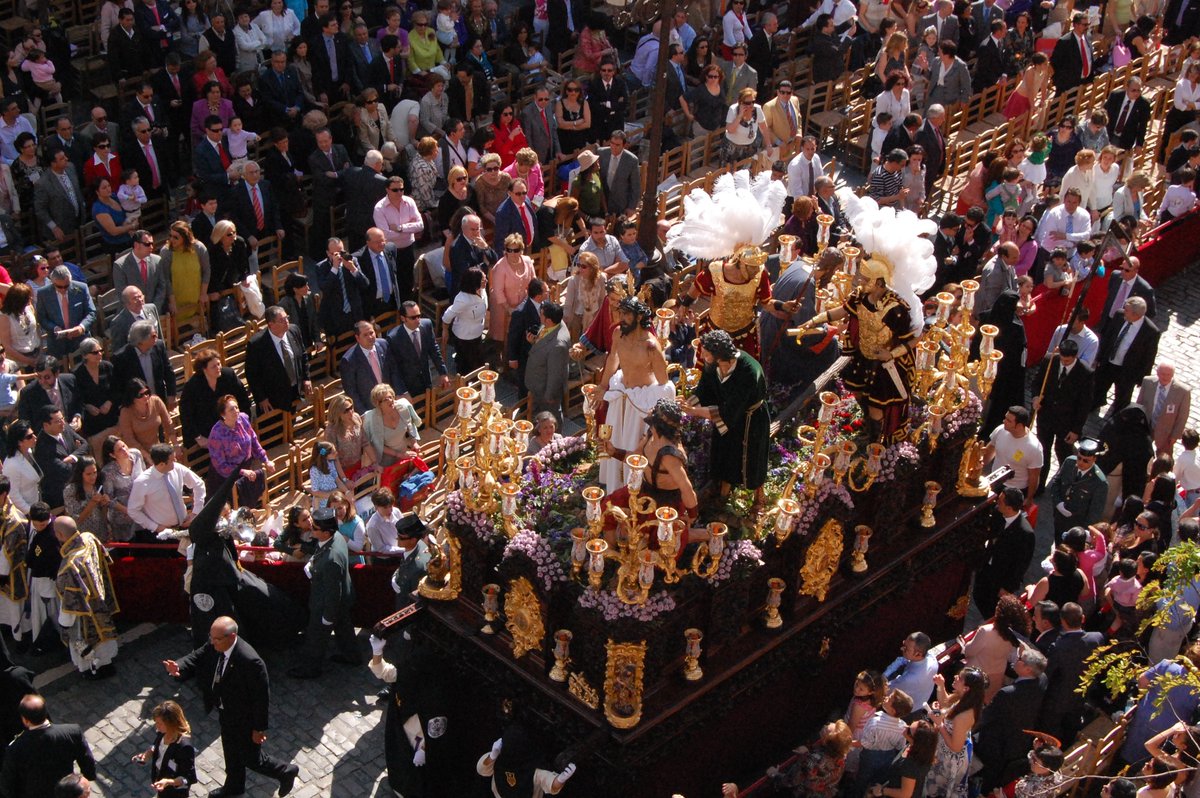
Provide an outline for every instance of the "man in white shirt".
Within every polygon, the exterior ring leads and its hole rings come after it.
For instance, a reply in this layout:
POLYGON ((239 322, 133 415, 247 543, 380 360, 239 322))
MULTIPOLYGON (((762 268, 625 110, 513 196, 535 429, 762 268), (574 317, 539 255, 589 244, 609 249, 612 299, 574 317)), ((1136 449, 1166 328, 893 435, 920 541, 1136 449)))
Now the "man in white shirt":
POLYGON ((1032 500, 1030 486, 1037 487, 1044 462, 1043 449, 1037 438, 1029 434, 1030 412, 1022 405, 1013 405, 1005 414, 1002 424, 993 431, 984 452, 984 462, 991 461, 993 470, 1007 466, 1012 472, 1011 476, 1002 484, 1006 487, 1019 488, 1027 494, 1026 510, 1032 500))
POLYGON ((1184 498, 1189 506, 1200 498, 1200 459, 1197 455, 1200 444, 1200 432, 1192 428, 1186 428, 1182 434, 1181 441, 1184 450, 1176 461, 1174 471, 1179 481, 1180 488, 1184 491, 1184 498))
POLYGON ((174 449, 170 444, 158 443, 151 448, 151 467, 134 479, 128 502, 128 514, 139 526, 155 535, 171 529, 186 529, 203 505, 206 494, 205 484, 192 470, 176 462, 174 449), (194 504, 189 512, 183 501, 183 488, 191 488, 194 504))
POLYGON ((1045 212, 1036 230, 1035 237, 1039 245, 1047 254, 1059 247, 1066 249, 1069 256, 1073 254, 1076 244, 1089 238, 1091 233, 1091 219, 1087 211, 1080 207, 1081 195, 1078 189, 1072 187, 1063 192, 1061 204, 1045 212))
MULTIPOLYGON (((1071 331, 1067 338, 1077 343, 1079 347, 1079 360, 1094 369, 1100 343, 1099 336, 1086 324, 1090 317, 1090 310, 1085 306, 1080 308, 1078 313, 1071 325, 1071 331)), ((1053 333, 1047 351, 1052 352, 1058 347, 1068 326, 1064 324, 1058 326, 1053 333)))
POLYGON ((817 141, 814 136, 808 135, 802 139, 800 152, 789 162, 787 172, 788 195, 792 198, 803 196, 813 196, 816 192, 816 182, 824 173, 821 159, 817 152, 817 141))
POLYGON ((11 164, 19 154, 15 148, 14 141, 21 132, 27 132, 34 136, 36 141, 36 132, 27 119, 20 114, 20 105, 14 100, 0 102, 0 159, 6 164, 11 164))

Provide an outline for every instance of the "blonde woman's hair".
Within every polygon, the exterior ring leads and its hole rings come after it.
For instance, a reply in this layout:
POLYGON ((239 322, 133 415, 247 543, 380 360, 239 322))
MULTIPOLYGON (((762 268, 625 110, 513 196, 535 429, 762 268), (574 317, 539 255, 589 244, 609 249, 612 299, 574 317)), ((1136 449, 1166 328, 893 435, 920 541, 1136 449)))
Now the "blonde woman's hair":
POLYGON ((426 157, 435 152, 437 148, 437 141, 432 137, 427 136, 420 139, 417 143, 416 147, 417 151, 421 156, 426 157))
POLYGON ((386 383, 381 383, 372 388, 369 396, 371 404, 377 408, 381 407, 385 397, 391 395, 394 399, 395 395, 395 391, 392 386, 386 383))
POLYGON ((755 89, 747 87, 740 90, 738 94, 738 101, 743 102, 747 100, 756 100, 757 96, 757 92, 755 89))
POLYGON ((353 411, 353 401, 343 393, 330 399, 327 409, 327 414, 330 420, 329 422, 336 433, 340 434, 346 431, 346 427, 344 421, 348 411, 353 411))
POLYGON ((526 147, 517 151, 515 155, 515 162, 522 166, 529 167, 536 166, 539 162, 537 154, 533 149, 526 147))
POLYGON ((458 177, 470 177, 467 171, 463 166, 455 165, 449 171, 447 175, 447 182, 452 185, 458 177))
POLYGON ((152 711, 152 719, 162 719, 167 726, 180 735, 187 735, 191 733, 191 728, 182 708, 179 704, 171 700, 167 700, 157 705, 152 711))
POLYGON ((228 232, 232 230, 236 233, 236 226, 231 220, 220 220, 215 225, 210 237, 212 245, 218 244, 225 237, 228 232))
POLYGON ((522 234, 516 232, 508 234, 503 242, 506 247, 519 247, 522 251, 525 249, 526 243, 522 234))
POLYGON ((1096 151, 1089 149, 1082 149, 1075 156, 1075 165, 1081 165, 1086 162, 1096 160, 1096 151))
POLYGON ((346 519, 351 519, 357 517, 357 512, 355 502, 342 491, 338 490, 331 493, 328 503, 331 508, 338 503, 343 503, 346 507, 346 519))

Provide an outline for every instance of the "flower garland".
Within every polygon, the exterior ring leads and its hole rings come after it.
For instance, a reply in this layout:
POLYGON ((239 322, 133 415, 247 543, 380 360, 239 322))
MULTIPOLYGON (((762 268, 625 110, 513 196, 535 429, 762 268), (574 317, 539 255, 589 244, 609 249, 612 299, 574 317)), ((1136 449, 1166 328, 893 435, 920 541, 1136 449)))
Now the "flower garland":
POLYGON ((580 491, 586 481, 576 476, 540 468, 531 469, 522 483, 517 498, 517 507, 521 525, 545 534, 565 531, 580 524, 583 516, 583 502, 580 491))
POLYGON ((826 479, 821 484, 813 498, 808 498, 807 494, 801 488, 798 500, 800 510, 794 530, 794 534, 798 536, 806 536, 821 514, 821 507, 829 500, 836 500, 841 502, 849 511, 853 511, 855 505, 849 490, 843 484, 839 484, 830 479, 826 479))
POLYGON ((983 405, 981 400, 975 392, 967 389, 958 389, 966 393, 966 400, 962 407, 958 410, 944 418, 942 426, 941 439, 955 438, 961 430, 977 427, 981 420, 983 405))
POLYGON ((914 444, 906 440, 892 446, 886 449, 881 459, 881 469, 876 481, 878 483, 891 481, 898 478, 903 468, 915 468, 920 458, 918 449, 914 444))
POLYGON ((650 596, 643 605, 629 605, 622 602, 612 590, 595 590, 587 589, 581 594, 578 601, 579 607, 598 610, 606 621, 612 622, 622 618, 642 622, 651 622, 661 615, 673 611, 676 607, 676 602, 668 591, 662 590, 650 596))
POLYGON ((485 514, 471 511, 466 508, 461 491, 454 491, 448 494, 446 501, 446 507, 447 517, 451 523, 459 529, 471 531, 477 539, 485 543, 491 543, 499 534, 495 525, 490 517, 485 514))
POLYGON ((762 554, 761 550, 749 540, 743 539, 728 543, 722 556, 715 573, 704 580, 710 585, 715 587, 727 580, 733 575, 735 568, 756 567, 762 565, 761 558, 762 554))
POLYGON ((561 562, 548 541, 530 528, 519 531, 507 544, 502 557, 502 563, 523 554, 534 564, 538 578, 546 592, 551 591, 555 585, 569 581, 561 562))
POLYGON ((557 438, 544 446, 532 459, 545 467, 552 468, 577 455, 584 453, 589 447, 586 435, 573 436, 557 438))

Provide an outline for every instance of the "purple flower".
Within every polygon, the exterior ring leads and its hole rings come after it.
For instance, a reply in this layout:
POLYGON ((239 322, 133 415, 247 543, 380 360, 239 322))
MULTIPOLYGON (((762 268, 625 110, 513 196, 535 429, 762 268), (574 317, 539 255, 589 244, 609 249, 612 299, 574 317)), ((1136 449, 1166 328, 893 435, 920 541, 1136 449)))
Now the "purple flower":
POLYGON ((663 590, 649 596, 645 604, 639 605, 628 605, 621 601, 612 590, 595 591, 590 589, 584 591, 580 596, 578 602, 580 607, 599 610, 606 621, 614 621, 620 619, 628 619, 643 622, 651 622, 661 615, 673 611, 676 607, 676 602, 668 591, 663 590))

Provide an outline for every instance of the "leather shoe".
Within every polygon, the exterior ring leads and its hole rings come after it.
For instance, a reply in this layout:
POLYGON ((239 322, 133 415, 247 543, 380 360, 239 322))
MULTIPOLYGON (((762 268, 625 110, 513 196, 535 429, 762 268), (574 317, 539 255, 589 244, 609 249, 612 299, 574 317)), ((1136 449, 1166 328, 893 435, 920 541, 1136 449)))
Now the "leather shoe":
POLYGON ((300 679, 314 679, 321 676, 321 671, 313 668, 301 666, 296 666, 288 670, 288 675, 293 678, 300 679))
POLYGON ((223 787, 220 787, 213 790, 209 793, 209 798, 236 798, 239 796, 244 796, 245 792, 232 792, 223 787))
POLYGON ((280 780, 280 784, 278 792, 278 796, 282 798, 290 793, 293 788, 299 772, 298 766, 293 764, 288 767, 284 775, 280 780))

